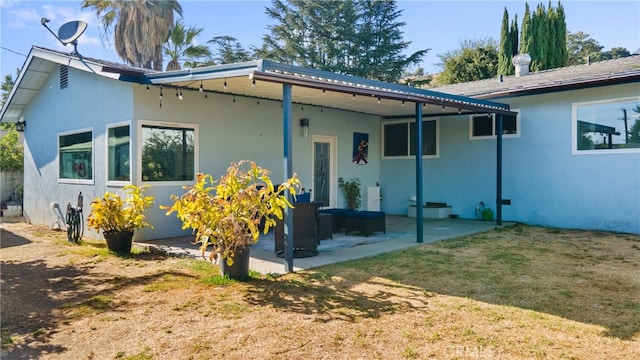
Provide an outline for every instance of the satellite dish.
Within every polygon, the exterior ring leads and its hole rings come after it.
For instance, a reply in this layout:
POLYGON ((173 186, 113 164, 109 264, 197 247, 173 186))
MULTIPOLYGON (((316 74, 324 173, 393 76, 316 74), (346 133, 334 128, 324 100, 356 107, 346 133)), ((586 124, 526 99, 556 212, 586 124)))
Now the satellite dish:
POLYGON ((64 24, 59 28, 58 33, 58 37, 61 42, 66 45, 70 43, 77 44, 77 40, 87 28, 87 23, 83 21, 71 21, 64 24))
POLYGON ((74 50, 73 54, 80 55, 77 51, 77 40, 87 28, 87 23, 83 21, 71 21, 64 24, 60 27, 57 35, 46 25, 50 20, 43 17, 41 20, 41 24, 55 37, 65 46, 69 44, 74 45, 74 50))

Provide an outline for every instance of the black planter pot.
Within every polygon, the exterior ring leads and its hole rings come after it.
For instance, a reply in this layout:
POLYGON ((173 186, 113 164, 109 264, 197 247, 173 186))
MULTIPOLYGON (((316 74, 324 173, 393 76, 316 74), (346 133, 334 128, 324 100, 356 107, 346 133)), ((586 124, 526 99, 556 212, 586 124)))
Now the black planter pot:
POLYGON ((249 278, 249 270, 250 250, 250 246, 235 249, 235 255, 233 258, 233 264, 228 266, 226 259, 221 259, 220 262, 221 272, 223 276, 227 276, 232 279, 239 280, 245 280, 249 278))
POLYGON ((130 231, 116 232, 107 231, 102 233, 107 243, 108 249, 114 252, 123 253, 130 253, 132 246, 132 239, 134 232, 130 231))

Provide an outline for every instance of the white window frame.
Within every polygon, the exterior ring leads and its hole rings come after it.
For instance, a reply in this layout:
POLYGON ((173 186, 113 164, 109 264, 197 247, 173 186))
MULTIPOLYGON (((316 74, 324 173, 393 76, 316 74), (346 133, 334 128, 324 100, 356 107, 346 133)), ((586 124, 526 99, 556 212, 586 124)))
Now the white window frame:
MULTIPOLYGON (((496 139, 496 114, 491 114, 492 118, 492 135, 474 136, 473 133, 473 120, 475 116, 479 116, 484 114, 470 114, 469 117, 469 140, 475 140, 496 139)), ((510 111, 517 113, 516 118, 516 134, 503 134, 502 137, 505 138, 517 138, 521 136, 521 113, 520 109, 511 109, 510 111)))
POLYGON ((56 172, 58 179, 58 183, 65 184, 75 184, 94 185, 95 183, 95 137, 95 133, 93 127, 89 127, 62 132, 57 133, 56 141, 57 145, 56 152, 57 150, 56 159, 56 172), (60 170, 60 156, 61 154, 60 149, 60 137, 70 135, 84 133, 88 132, 92 133, 91 134, 91 179, 75 179, 65 178, 61 177, 60 170))
POLYGON ((586 105, 592 105, 605 104, 623 101, 640 101, 640 96, 634 97, 617 98, 584 102, 572 103, 571 136, 571 155, 583 155, 606 154, 631 154, 640 153, 640 148, 610 149, 578 150, 577 127, 578 107, 586 105))
POLYGON ((197 124, 187 123, 180 123, 156 121, 144 120, 138 120, 136 126, 136 130, 135 135, 137 144, 136 145, 136 160, 137 168, 136 175, 137 183, 142 184, 146 184, 154 186, 177 186, 192 185, 195 180, 195 176, 199 171, 199 127, 197 124), (194 133, 194 180, 176 181, 142 181, 142 126, 161 127, 168 127, 189 129, 193 129, 194 133))
POLYGON ((132 152, 133 140, 133 126, 131 122, 127 121, 115 123, 107 124, 105 134, 105 162, 106 166, 105 179, 107 186, 112 186, 121 187, 132 183, 133 175, 133 156, 132 152), (109 160, 109 130, 115 128, 123 127, 125 126, 129 126, 129 163, 130 161, 129 170, 129 181, 115 180, 109 180, 109 167, 110 165, 109 160))
MULTIPOLYGON (((412 139, 410 137, 410 125, 415 122, 415 118, 407 119, 387 121, 381 122, 381 158, 386 160, 393 159, 415 159, 415 155, 410 155, 411 143, 412 139), (384 126, 392 124, 399 124, 404 123, 408 124, 407 127, 407 136, 408 140, 407 145, 407 156, 385 156, 385 143, 384 139, 385 135, 384 126)), ((434 155, 422 155, 422 159, 435 159, 440 157, 440 117, 423 117, 422 120, 423 122, 428 121, 436 121, 436 147, 434 155)))

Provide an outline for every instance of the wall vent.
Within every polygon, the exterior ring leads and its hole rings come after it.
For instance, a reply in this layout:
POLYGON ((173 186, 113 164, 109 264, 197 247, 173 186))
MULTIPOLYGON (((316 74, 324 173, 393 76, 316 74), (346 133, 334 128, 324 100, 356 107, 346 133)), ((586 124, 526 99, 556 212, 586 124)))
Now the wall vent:
POLYGON ((68 87, 68 66, 66 65, 60 65, 60 89, 64 89, 68 87))

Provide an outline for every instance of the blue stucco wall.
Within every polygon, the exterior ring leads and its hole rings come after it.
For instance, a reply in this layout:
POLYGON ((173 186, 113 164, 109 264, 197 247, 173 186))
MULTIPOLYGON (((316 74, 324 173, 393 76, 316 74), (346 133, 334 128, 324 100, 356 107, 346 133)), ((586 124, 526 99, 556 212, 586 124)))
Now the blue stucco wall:
MULTIPOLYGON (((511 205, 503 207, 503 219, 531 224, 565 228, 594 229, 636 233, 640 233, 640 153, 612 154, 572 155, 571 143, 572 129, 572 103, 635 96, 640 95, 637 84, 623 85, 498 100, 504 102, 521 111, 521 135, 515 138, 505 138, 503 144, 503 199, 511 199, 511 205)), ((496 140, 469 140, 469 120, 466 115, 440 119, 440 158, 423 160, 425 201, 446 202, 453 206, 453 212, 464 218, 474 218, 474 208, 479 201, 483 201, 495 210, 496 186, 496 140)), ((409 196, 415 194, 414 160, 382 160, 382 176, 383 208, 390 213, 406 214, 409 196)))
POLYGON ((85 217, 88 213, 90 200, 107 190, 106 183, 106 140, 105 133, 107 124, 131 120, 133 112, 131 90, 128 84, 70 68, 68 75, 68 87, 60 90, 58 65, 25 112, 27 127, 25 134, 25 172, 24 215, 30 223, 47 225, 56 228, 65 228, 64 215, 67 202, 76 205, 78 195, 81 191, 84 197, 85 217), (80 129, 92 130, 94 141, 93 164, 93 182, 88 184, 72 184, 58 181, 59 164, 58 159, 58 134, 80 129), (58 204, 60 208, 52 208, 51 204, 58 204))
MULTIPOLYGON (((197 148, 199 152, 197 171, 212 174, 216 179, 225 172, 230 163, 245 159, 255 161, 258 165, 271 170, 273 182, 281 182, 284 178, 283 133, 283 115, 280 101, 258 100, 251 98, 235 97, 218 94, 209 94, 208 98, 196 91, 184 92, 183 100, 177 99, 172 91, 165 88, 162 109, 158 102, 159 87, 154 88, 148 93, 143 85, 131 85, 135 96, 134 123, 141 121, 157 121, 175 124, 189 124, 198 126, 197 148)), ((379 117, 311 106, 292 105, 292 144, 293 172, 297 174, 305 188, 312 188, 312 136, 317 135, 335 136, 337 141, 337 175, 347 178, 359 177, 364 187, 375 185, 379 180, 380 169, 379 154, 379 117), (354 132, 368 133, 372 142, 369 154, 370 163, 366 166, 353 166, 351 160, 354 132), (301 136, 299 118, 308 118, 310 123, 308 137, 301 136)), ((181 231, 181 224, 174 215, 167 217, 162 209, 154 208, 147 213, 155 229, 147 229, 137 232, 136 240, 160 238, 188 235, 190 231, 181 231)), ((151 183, 150 194, 154 195, 158 204, 169 204, 171 195, 185 192, 181 185, 156 183, 151 183)), ((337 191, 334 206, 343 207, 344 203, 342 195, 337 191)))

